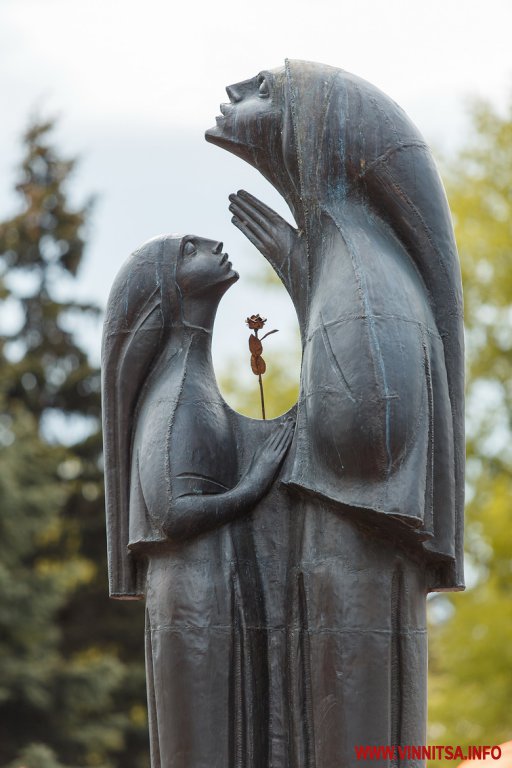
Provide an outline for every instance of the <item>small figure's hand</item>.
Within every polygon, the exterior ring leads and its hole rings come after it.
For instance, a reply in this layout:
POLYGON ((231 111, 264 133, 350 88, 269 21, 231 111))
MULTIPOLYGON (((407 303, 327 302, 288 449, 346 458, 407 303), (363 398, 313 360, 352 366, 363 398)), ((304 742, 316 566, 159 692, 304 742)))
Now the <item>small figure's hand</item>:
POLYGON ((279 271, 288 259, 300 259, 305 249, 305 239, 302 233, 290 225, 278 214, 255 197, 244 190, 229 195, 230 204, 229 209, 232 214, 232 222, 269 261, 273 267, 279 271))
POLYGON ((295 420, 290 418, 279 425, 255 451, 242 483, 247 483, 260 498, 267 492, 282 463, 291 444, 295 424, 295 420))
POLYGON ((168 539, 174 542, 181 542, 248 514, 268 491, 282 463, 291 443, 295 423, 294 419, 289 418, 272 431, 270 435, 255 451, 247 471, 235 488, 223 493, 211 493, 202 495, 190 494, 173 499, 162 523, 162 531, 168 539))

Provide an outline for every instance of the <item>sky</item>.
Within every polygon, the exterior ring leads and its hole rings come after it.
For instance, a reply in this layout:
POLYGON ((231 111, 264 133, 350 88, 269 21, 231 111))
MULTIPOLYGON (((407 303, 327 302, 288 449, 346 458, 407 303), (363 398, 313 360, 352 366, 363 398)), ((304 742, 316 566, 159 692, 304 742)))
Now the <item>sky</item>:
MULTIPOLYGON (((257 277, 265 260, 230 223, 227 194, 244 187, 290 218, 284 202, 256 171, 238 159, 204 141, 204 130, 214 124, 227 85, 282 64, 285 57, 318 61, 346 69, 374 83, 401 104, 436 151, 450 156, 468 137, 467 105, 472 97, 485 97, 500 110, 512 92, 512 58, 510 54, 511 0, 322 0, 263 0, 256 4, 231 0, 143 0, 0 0, 0 90, 3 106, 0 124, 0 219, 17 209, 12 189, 20 153, 19 138, 32 114, 58 116, 56 142, 64 153, 81 157, 71 191, 77 203, 93 193, 97 196, 83 268, 73 291, 104 306, 115 274, 129 254, 143 242, 163 232, 191 233, 222 240, 242 278, 223 299, 214 334, 214 361, 217 372, 233 358, 245 360, 248 333, 243 321, 248 314, 259 312, 281 331, 268 342, 277 354, 295 343, 297 326, 293 308, 283 290, 263 289, 257 277)), ((98 360, 101 327, 82 329, 83 338, 94 359, 98 360)))

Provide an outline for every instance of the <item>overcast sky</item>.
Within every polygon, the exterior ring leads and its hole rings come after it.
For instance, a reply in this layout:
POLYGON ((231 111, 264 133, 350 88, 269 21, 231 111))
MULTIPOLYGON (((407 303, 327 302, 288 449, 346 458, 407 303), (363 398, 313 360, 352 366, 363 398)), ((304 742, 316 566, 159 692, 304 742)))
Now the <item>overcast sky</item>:
MULTIPOLYGON (((283 63, 285 57, 319 61, 347 69, 373 82, 403 106, 433 146, 449 154, 465 139, 465 106, 470 96, 483 96, 502 108, 512 88, 511 0, 287 0, 265 0, 252 4, 239 0, 204 0, 0 0, 0 88, 3 109, 0 124, 0 218, 13 209, 13 170, 19 157, 19 137, 32 112, 61 116, 57 138, 64 152, 82 156, 73 189, 77 201, 92 192, 99 194, 87 254, 80 278, 79 293, 104 304, 114 275, 131 251, 150 237, 165 232, 193 233, 223 240, 243 279, 226 295, 218 319, 215 357, 219 360, 237 349, 245 356, 247 332, 242 323, 247 313, 260 312, 283 331, 268 342, 277 348, 286 343, 295 320, 290 302, 263 294, 250 277, 263 259, 231 225, 226 203, 228 193, 243 186, 286 213, 276 193, 246 164, 204 141, 204 130, 214 123, 220 101, 226 100, 224 86, 283 63)), ((94 356, 99 349, 100 329, 90 329, 86 340, 94 356)))

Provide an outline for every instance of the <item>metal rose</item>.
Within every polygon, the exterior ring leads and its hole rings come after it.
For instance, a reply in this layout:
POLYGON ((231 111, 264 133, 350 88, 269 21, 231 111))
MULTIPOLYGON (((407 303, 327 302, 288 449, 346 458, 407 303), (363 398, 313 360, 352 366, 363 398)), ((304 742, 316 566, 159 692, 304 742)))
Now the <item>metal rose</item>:
POLYGON ((262 329, 267 320, 258 314, 254 314, 247 318, 245 322, 254 333, 249 335, 249 347, 251 354, 251 368, 253 373, 258 376, 260 392, 262 414, 262 418, 266 419, 262 376, 266 371, 266 364, 262 356, 263 349, 262 340, 271 334, 276 333, 278 328, 268 332, 262 337, 258 339, 258 330, 262 329))
POLYGON ((262 318, 259 314, 254 314, 247 318, 246 319, 246 323, 251 330, 258 330, 263 328, 266 322, 266 318, 262 318))

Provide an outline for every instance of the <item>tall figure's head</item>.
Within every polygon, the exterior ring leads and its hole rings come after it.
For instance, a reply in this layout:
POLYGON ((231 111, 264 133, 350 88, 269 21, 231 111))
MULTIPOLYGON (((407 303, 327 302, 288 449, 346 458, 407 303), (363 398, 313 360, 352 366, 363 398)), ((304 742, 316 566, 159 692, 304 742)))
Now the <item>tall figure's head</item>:
POLYGON ((427 300, 431 302, 441 335, 459 334, 461 329, 462 297, 459 265, 450 213, 442 183, 430 150, 415 125, 394 101, 372 84, 344 70, 314 62, 287 60, 283 68, 261 72, 253 78, 227 87, 230 103, 221 105, 222 116, 217 118, 217 125, 206 132, 206 140, 237 155, 258 169, 285 198, 300 229, 305 231, 310 261, 320 254, 311 241, 319 237, 320 216, 329 216, 341 232, 357 209, 373 217, 399 240, 424 280, 427 300), (453 315, 459 319, 453 329, 453 315))
POLYGON ((216 119, 216 125, 205 132, 206 140, 223 148, 242 158, 260 171, 277 189, 287 200, 293 209, 299 202, 299 189, 294 183, 295 150, 289 103, 289 92, 286 67, 269 70, 263 70, 254 77, 226 87, 229 102, 220 105, 221 114, 216 119))

